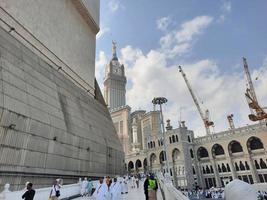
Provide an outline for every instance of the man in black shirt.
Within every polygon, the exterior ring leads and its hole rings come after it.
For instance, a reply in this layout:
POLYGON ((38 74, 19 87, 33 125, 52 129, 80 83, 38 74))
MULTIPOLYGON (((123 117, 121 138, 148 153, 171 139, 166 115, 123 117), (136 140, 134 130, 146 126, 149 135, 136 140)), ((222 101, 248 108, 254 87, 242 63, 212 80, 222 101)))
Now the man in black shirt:
POLYGON ((32 189, 33 184, 32 183, 28 183, 27 186, 27 191, 22 195, 22 199, 27 200, 33 200, 34 198, 35 192, 36 191, 32 189))

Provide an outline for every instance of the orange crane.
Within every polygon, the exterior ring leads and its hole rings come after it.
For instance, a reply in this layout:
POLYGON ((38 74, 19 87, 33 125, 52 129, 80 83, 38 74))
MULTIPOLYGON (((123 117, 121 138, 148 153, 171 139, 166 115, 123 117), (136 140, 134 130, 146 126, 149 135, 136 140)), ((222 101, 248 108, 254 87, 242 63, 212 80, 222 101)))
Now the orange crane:
POLYGON ((267 119, 267 114, 264 110, 258 103, 258 102, 254 88, 250 73, 248 68, 248 64, 247 63, 246 58, 243 57, 244 70, 247 82, 247 88, 245 94, 248 103, 249 109, 250 107, 251 112, 248 116, 251 121, 260 121, 266 119, 267 119))
POLYGON ((208 108, 205 112, 205 116, 201 108, 199 103, 198 102, 197 98, 194 93, 187 78, 186 79, 186 75, 183 71, 181 66, 179 66, 179 71, 182 75, 188 88, 191 95, 195 104, 200 115, 205 127, 207 135, 210 135, 211 134, 210 127, 211 126, 215 125, 214 124, 213 122, 209 120, 209 112, 208 108))

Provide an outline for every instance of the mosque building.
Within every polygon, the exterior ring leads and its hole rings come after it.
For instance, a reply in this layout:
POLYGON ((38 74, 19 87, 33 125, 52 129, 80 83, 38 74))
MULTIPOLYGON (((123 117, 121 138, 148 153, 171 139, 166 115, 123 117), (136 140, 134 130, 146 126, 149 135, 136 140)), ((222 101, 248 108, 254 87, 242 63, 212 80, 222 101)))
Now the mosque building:
POLYGON ((223 187, 229 182, 237 178, 251 184, 267 182, 267 124, 262 122, 257 124, 236 128, 201 137, 195 137, 193 131, 188 129, 185 122, 179 122, 178 128, 172 128, 170 120, 167 120, 166 132, 167 154, 164 150, 163 145, 163 136, 160 127, 160 112, 156 110, 151 111, 139 110, 131 112, 131 107, 127 105, 125 100, 126 88, 126 79, 124 66, 119 61, 116 54, 116 44, 113 43, 112 58, 106 67, 106 71, 104 81, 104 98, 109 108, 114 125, 125 152, 125 170, 130 174, 154 172, 166 172, 167 165, 166 160, 168 160, 170 169, 168 170, 176 187, 185 188, 192 188, 196 186, 204 188, 219 187, 223 187))

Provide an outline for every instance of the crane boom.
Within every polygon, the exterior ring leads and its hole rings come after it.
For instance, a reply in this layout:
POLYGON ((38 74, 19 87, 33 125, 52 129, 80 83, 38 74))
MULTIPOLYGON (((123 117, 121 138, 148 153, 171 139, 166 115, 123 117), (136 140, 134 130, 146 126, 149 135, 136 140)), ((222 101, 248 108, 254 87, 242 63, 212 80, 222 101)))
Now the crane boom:
MULTIPOLYGON (((190 93, 196 106, 199 113, 201 117, 201 118, 203 121, 206 131, 206 132, 209 136, 210 132, 210 130, 209 126, 212 126, 214 123, 210 121, 209 122, 208 115, 206 114, 206 117, 203 112, 204 111, 202 111, 197 99, 197 98, 194 93, 192 88, 186 76, 186 75, 182 69, 181 65, 180 67, 179 65, 179 71, 182 75, 184 79, 190 93)), ((207 109, 206 113, 208 113, 210 112, 207 109)))
POLYGON ((247 63, 246 58, 243 57, 243 59, 244 69, 245 73, 249 88, 249 93, 250 91, 251 96, 255 102, 258 102, 257 99, 253 84, 250 73, 248 68, 248 64, 247 63))
POLYGON ((263 109, 258 103, 258 102, 254 88, 250 73, 248 68, 248 64, 247 63, 246 58, 243 57, 244 70, 248 85, 248 87, 246 90, 246 91, 245 95, 248 102, 249 107, 251 111, 251 114, 249 114, 249 119, 252 121, 260 121, 266 119, 267 119, 267 114, 263 109))

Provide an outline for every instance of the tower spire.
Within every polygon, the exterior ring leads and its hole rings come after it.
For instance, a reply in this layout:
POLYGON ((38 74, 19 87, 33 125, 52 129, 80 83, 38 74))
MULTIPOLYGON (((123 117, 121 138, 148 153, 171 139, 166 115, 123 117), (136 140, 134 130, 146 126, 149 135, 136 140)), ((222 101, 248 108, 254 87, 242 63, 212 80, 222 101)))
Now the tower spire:
POLYGON ((112 41, 112 60, 117 60, 118 62, 118 59, 116 53, 116 47, 117 43, 114 41, 112 41))

